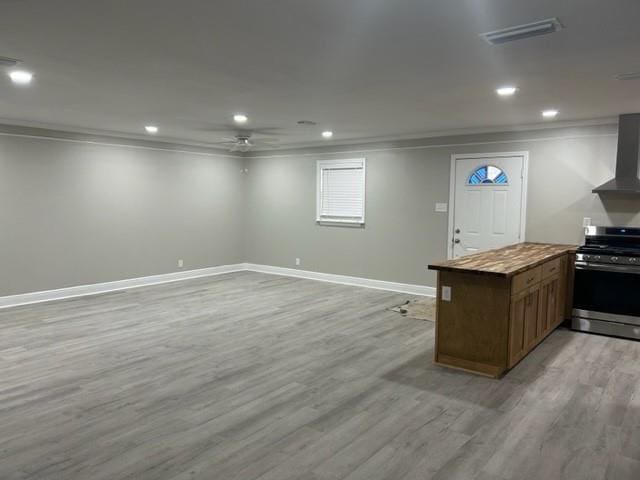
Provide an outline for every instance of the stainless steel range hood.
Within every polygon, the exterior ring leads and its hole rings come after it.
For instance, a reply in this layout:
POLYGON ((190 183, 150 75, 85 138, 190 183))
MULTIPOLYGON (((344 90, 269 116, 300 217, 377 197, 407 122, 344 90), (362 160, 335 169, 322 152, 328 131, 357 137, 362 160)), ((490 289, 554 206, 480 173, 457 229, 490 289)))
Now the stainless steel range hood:
POLYGON ((617 156, 615 178, 598 187, 593 189, 593 193, 604 194, 636 194, 640 195, 640 180, 639 176, 640 156, 640 113, 634 114, 624 114, 619 116, 618 143, 617 156))

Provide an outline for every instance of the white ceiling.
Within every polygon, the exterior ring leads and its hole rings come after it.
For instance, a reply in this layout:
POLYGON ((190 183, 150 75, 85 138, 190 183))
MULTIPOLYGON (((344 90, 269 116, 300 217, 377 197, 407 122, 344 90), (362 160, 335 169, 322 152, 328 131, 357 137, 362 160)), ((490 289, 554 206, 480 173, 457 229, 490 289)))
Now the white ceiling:
POLYGON ((0 79, 0 122, 142 136, 144 124, 156 124, 161 128, 159 139, 204 143, 218 142, 226 133, 208 131, 215 124, 228 123, 233 112, 247 112, 254 127, 281 127, 279 139, 282 146, 319 141, 322 128, 335 130, 334 142, 361 138, 406 137, 443 131, 540 123, 540 109, 551 107, 561 110, 558 120, 582 120, 640 111, 640 80, 622 82, 613 78, 616 73, 640 70, 640 0, 259 0, 0 0, 0 55, 18 58, 37 75, 31 87, 15 88, 4 74, 0 79), (551 17, 558 16, 567 28, 557 33, 500 46, 490 46, 477 35, 487 31, 551 17), (518 96, 508 100, 496 98, 494 87, 512 83, 521 87, 518 96), (318 127, 298 127, 296 120, 316 120, 318 127))

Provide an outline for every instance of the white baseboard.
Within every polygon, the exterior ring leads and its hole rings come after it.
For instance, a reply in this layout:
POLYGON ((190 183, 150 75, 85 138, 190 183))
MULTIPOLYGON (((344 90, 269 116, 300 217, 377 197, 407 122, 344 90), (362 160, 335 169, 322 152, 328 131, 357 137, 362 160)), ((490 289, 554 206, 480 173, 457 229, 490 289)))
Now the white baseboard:
POLYGON ((186 271, 175 272, 150 276, 72 287, 0 297, 0 309, 24 305, 98 294, 159 284, 198 278, 246 270, 245 264, 238 264, 234 265, 226 265, 186 271))
POLYGON ((435 296, 436 292, 434 287, 392 282, 287 268, 246 263, 219 266, 122 280, 43 291, 0 297, 0 309, 18 306, 71 298, 99 294, 191 279, 242 271, 250 271, 349 285, 404 293, 422 296, 435 296))
POLYGON ((247 263, 245 264, 246 270, 263 273, 280 275, 348 285, 405 293, 414 295, 435 297, 437 290, 433 287, 418 285, 392 282, 356 277, 324 273, 289 268, 247 263))

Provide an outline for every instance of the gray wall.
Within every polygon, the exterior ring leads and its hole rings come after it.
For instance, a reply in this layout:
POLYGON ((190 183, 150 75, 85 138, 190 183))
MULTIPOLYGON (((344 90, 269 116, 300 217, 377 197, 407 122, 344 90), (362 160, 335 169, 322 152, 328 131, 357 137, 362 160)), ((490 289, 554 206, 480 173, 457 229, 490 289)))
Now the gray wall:
POLYGON ((530 151, 526 237, 528 241, 578 243, 582 241, 582 218, 592 217, 594 224, 640 225, 640 198, 613 198, 604 201, 590 190, 613 176, 617 138, 615 125, 578 128, 548 129, 519 132, 436 138, 390 144, 312 149, 271 154, 254 153, 247 161, 246 261, 254 263, 295 268, 295 257, 302 258, 302 269, 391 281, 435 286, 435 274, 426 270, 426 264, 446 258, 448 215, 434 212, 435 202, 448 202, 451 154, 484 152, 530 151), (355 157, 365 156, 367 160, 366 226, 362 228, 320 226, 315 223, 315 163, 318 159, 355 157))
POLYGON ((0 135, 0 296, 151 275, 178 271, 177 260, 183 258, 185 270, 243 262, 243 245, 244 178, 241 172, 243 159, 208 154, 50 139, 0 135))
POLYGON ((196 149, 190 154, 169 145, 149 149, 154 144, 116 145, 116 140, 87 142, 78 137, 59 139, 0 134, 0 296, 179 271, 176 260, 185 259, 184 270, 244 262, 296 268, 295 257, 303 259, 300 269, 433 286, 436 278, 425 266, 446 257, 448 215, 434 212, 435 202, 448 202, 450 160, 451 154, 529 150, 530 159, 526 240, 577 243, 582 241, 582 218, 589 215, 595 224, 640 225, 640 198, 600 198, 589 191, 613 176, 617 136, 615 125, 435 138, 410 141, 269 153, 254 153, 243 159, 196 149), (316 159, 345 157, 367 157, 367 222, 364 228, 320 226, 315 223, 316 159))

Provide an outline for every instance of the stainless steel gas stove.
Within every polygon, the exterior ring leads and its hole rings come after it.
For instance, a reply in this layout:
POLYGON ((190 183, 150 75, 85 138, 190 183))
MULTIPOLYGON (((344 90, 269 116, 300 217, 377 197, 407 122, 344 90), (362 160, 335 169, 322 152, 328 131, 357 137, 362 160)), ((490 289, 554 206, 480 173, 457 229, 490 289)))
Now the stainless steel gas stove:
POLYGON ((586 227, 585 244, 577 249, 572 329, 636 339, 640 339, 640 228, 616 227, 586 227))

